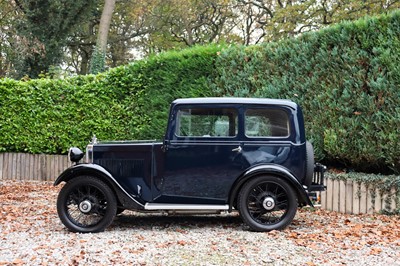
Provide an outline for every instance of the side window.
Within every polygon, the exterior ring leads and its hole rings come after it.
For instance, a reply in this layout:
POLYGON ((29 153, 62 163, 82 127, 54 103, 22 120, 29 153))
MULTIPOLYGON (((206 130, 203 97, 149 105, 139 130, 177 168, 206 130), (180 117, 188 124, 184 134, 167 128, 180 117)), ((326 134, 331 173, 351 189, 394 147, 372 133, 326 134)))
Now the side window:
POLYGON ((233 137, 237 135, 238 126, 238 117, 235 109, 215 108, 193 108, 189 109, 180 109, 177 114, 177 121, 175 135, 182 137, 233 137))
POLYGON ((277 109, 248 109, 245 113, 245 133, 247 137, 289 137, 289 120, 288 115, 285 111, 277 109))

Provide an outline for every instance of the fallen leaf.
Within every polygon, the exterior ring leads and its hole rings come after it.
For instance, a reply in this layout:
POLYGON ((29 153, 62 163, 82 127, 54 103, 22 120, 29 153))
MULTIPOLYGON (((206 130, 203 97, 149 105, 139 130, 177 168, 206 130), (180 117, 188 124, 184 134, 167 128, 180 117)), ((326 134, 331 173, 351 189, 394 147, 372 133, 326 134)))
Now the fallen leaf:
POLYGON ((382 251, 382 249, 378 247, 374 247, 374 249, 373 247, 369 253, 369 255, 377 255, 381 253, 382 251))

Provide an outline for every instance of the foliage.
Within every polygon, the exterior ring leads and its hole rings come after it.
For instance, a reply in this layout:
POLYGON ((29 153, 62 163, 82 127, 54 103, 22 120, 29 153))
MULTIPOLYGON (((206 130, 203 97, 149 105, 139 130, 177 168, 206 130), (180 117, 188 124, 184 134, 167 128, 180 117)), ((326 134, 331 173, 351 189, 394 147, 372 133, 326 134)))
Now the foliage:
POLYGON ((55 80, 43 79, 20 82, 8 79, 2 80, 0 84, 0 102, 3 107, 0 111, 0 116, 5 118, 1 123, 1 133, 0 150, 29 152, 34 153, 65 153, 68 146, 76 145, 86 141, 94 134, 99 134, 101 138, 127 137, 126 124, 130 113, 124 113, 124 106, 120 103, 118 90, 112 90, 102 84, 102 76, 89 76, 63 80, 55 80))
POLYGON ((0 0, 0 77, 3 77, 7 75, 13 75, 14 71, 12 67, 12 62, 16 60, 17 57, 15 49, 11 44, 13 43, 16 33, 16 28, 8 26, 13 23, 17 19, 19 19, 16 12, 13 12, 14 8, 8 3, 10 1, 0 0))
MULTIPOLYGON (((215 58, 222 47, 213 45, 204 47, 199 46, 179 52, 170 52, 155 56, 137 63, 129 66, 129 72, 133 74, 135 78, 140 78, 140 82, 135 82, 127 84, 136 95, 140 94, 140 106, 134 105, 135 110, 133 114, 147 120, 147 122, 136 136, 143 139, 158 139, 164 136, 170 102, 177 98, 212 96, 209 80, 213 78, 215 58), (148 111, 151 110, 151 115, 148 111)), ((126 75, 124 71, 121 75, 126 75)), ((132 124, 132 129, 136 126, 132 124)), ((123 68, 116 68, 121 70, 123 68)))
POLYGON ((159 0, 155 13, 161 23, 157 31, 154 32, 152 37, 159 35, 165 36, 168 40, 176 45, 191 46, 198 44, 206 44, 220 41, 225 37, 224 32, 229 27, 228 24, 234 17, 234 13, 230 4, 233 1, 223 0, 188 0, 184 1, 180 0, 159 0))
POLYGON ((154 138, 162 139, 164 133, 169 104, 174 98, 185 97, 205 96, 209 94, 207 79, 212 73, 214 61, 219 47, 214 45, 209 47, 197 47, 181 53, 171 52, 129 65, 113 69, 108 72, 97 75, 79 76, 62 80, 40 79, 25 81, 19 81, 8 79, 0 79, 0 118, 0 151, 40 153, 66 153, 70 146, 76 146, 85 147, 93 134, 102 140, 154 138))
POLYGON ((105 65, 105 52, 99 51, 101 50, 96 47, 92 56, 90 64, 90 73, 93 74, 97 74, 104 71, 105 65))
POLYGON ((255 43, 262 41, 279 40, 283 38, 296 36, 302 33, 317 30, 329 25, 347 20, 348 21, 356 20, 367 15, 375 15, 382 14, 391 10, 396 10, 400 7, 400 3, 396 0, 380 1, 337 0, 333 1, 327 0, 322 1, 316 0, 282 0, 278 1, 262 0, 253 1, 245 0, 237 0, 237 5, 236 9, 239 13, 239 17, 244 17, 243 23, 238 22, 238 28, 245 32, 243 36, 245 45, 251 43, 251 38, 256 39, 255 43))
POLYGON ((296 39, 248 47, 234 47, 222 51, 216 65, 217 78, 213 88, 219 95, 267 97, 272 98, 287 98, 298 102, 304 109, 308 135, 314 144, 319 159, 324 158, 331 162, 335 161, 365 171, 390 169, 400 172, 400 141, 399 137, 400 111, 400 89, 400 39, 398 33, 400 29, 400 12, 395 13, 377 18, 367 18, 354 23, 345 23, 314 33, 306 34, 296 39))
MULTIPOLYGON (((305 32, 318 30, 326 26, 346 20, 354 20, 367 15, 375 15, 398 9, 400 5, 399 0, 368 0, 364 1, 354 0, 282 0, 278 1, 264 0, 126 0, 117 2, 110 26, 106 56, 106 66, 113 67, 123 65, 130 61, 152 54, 173 49, 183 49, 194 45, 214 43, 234 43, 248 45, 278 40, 299 35, 305 32)), ((89 74, 89 63, 92 59, 97 33, 101 31, 98 25, 105 0, 78 0, 73 2, 65 0, 0 0, 0 77, 9 77, 20 78, 24 76, 37 77, 42 73, 47 74, 49 66, 62 67, 64 71, 76 74, 89 74)))
POLYGON ((17 72, 17 77, 20 78, 26 75, 32 78, 37 78, 42 73, 47 73, 51 66, 57 66, 62 62, 63 48, 66 40, 68 36, 74 28, 85 16, 92 9, 94 1, 78 0, 73 2, 64 0, 15 0, 16 5, 23 14, 23 18, 15 25, 20 39, 20 44, 23 44, 23 51, 20 55, 20 60, 15 65, 17 72))

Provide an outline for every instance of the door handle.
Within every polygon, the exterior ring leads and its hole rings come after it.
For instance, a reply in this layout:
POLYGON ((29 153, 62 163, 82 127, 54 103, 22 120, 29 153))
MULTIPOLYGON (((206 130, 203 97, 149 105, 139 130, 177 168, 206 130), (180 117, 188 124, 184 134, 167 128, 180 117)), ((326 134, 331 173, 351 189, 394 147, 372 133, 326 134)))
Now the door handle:
POLYGON ((241 153, 242 151, 242 147, 240 146, 231 150, 234 152, 236 152, 241 153))
POLYGON ((168 140, 164 140, 163 143, 163 145, 161 147, 162 151, 165 152, 168 150, 168 146, 169 142, 168 140))

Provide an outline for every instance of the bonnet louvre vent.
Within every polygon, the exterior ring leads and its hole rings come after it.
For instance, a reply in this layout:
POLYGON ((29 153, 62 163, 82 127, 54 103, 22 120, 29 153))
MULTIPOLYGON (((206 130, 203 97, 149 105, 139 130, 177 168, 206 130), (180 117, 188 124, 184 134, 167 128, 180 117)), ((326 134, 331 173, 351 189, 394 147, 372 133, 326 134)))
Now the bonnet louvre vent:
POLYGON ((139 177, 143 178, 144 176, 144 160, 142 159, 98 159, 100 160, 96 160, 96 163, 102 166, 109 171, 112 175, 120 177, 139 177))

